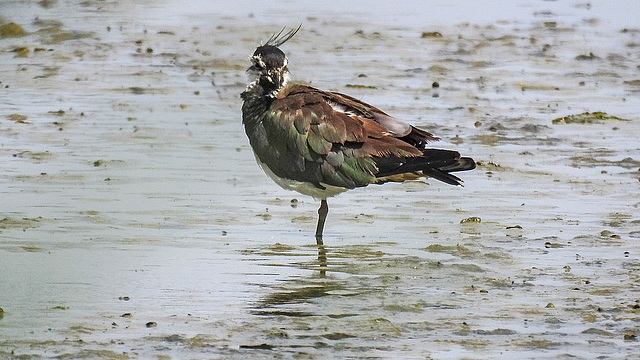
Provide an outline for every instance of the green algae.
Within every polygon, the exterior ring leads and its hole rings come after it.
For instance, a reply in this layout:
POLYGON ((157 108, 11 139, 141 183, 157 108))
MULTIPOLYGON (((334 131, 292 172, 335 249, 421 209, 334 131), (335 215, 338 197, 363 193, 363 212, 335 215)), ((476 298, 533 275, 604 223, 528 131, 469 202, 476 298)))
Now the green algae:
POLYGON ((24 230, 31 228, 37 227, 43 219, 42 217, 30 218, 19 218, 21 219, 6 217, 0 220, 0 229, 21 228, 24 230))
POLYGON ((421 38, 441 38, 443 37, 442 33, 441 33, 437 31, 432 31, 434 32, 424 32, 421 34, 421 38))
POLYGON ((631 169, 640 167, 640 161, 632 158, 628 157, 618 160, 611 160, 601 159, 593 157, 587 156, 575 156, 570 158, 572 167, 580 168, 581 167, 602 167, 606 166, 621 167, 627 169, 631 169))
POLYGON ((372 86, 359 84, 346 84, 345 87, 349 88, 366 89, 377 89, 377 87, 376 86, 372 86))
POLYGON ((13 114, 6 115, 6 118, 17 123, 21 123, 26 124, 27 116, 25 115, 15 113, 13 114))
POLYGON ((27 35, 27 33, 20 25, 13 22, 11 22, 4 24, 0 25, 0 38, 10 38, 21 37, 27 35))
POLYGON ((557 118, 552 120, 553 124, 602 124, 607 120, 630 121, 626 119, 615 116, 609 115, 605 112, 597 111, 595 112, 586 112, 579 114, 569 115, 557 118))

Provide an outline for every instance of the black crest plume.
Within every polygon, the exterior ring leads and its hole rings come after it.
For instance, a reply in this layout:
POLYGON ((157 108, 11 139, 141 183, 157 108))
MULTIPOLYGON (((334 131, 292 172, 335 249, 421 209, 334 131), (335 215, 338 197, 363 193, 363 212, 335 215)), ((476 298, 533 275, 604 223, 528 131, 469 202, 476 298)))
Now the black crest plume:
POLYGON ((289 31, 283 34, 286 28, 285 27, 278 33, 271 36, 263 46, 271 46, 278 47, 286 42, 292 38, 301 28, 302 24, 300 24, 296 29, 292 29, 289 31))

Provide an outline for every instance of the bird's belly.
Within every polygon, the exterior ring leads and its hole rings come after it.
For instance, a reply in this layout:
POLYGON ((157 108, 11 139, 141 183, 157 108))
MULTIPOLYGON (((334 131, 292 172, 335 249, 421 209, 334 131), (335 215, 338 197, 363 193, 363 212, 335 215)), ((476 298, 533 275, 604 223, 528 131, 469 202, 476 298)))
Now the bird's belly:
POLYGON ((295 191, 305 195, 311 196, 316 199, 325 199, 350 189, 347 188, 329 185, 321 183, 321 184, 325 189, 318 188, 314 184, 296 180, 288 179, 279 176, 272 172, 266 164, 262 163, 256 155, 256 161, 266 174, 275 182, 284 189, 295 191))

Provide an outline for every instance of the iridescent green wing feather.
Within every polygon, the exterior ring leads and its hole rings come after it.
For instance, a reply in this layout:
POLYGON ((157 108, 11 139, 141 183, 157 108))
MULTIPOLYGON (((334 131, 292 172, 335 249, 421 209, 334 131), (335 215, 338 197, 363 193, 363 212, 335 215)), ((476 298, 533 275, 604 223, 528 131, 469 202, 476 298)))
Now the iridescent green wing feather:
POLYGON ((267 114, 263 120, 264 126, 273 147, 272 152, 277 152, 279 157, 273 159, 274 165, 269 167, 280 176, 301 181, 351 188, 375 182, 379 169, 374 158, 382 156, 405 157, 417 157, 422 153, 412 146, 390 135, 387 128, 371 119, 335 110, 325 99, 326 94, 316 89, 295 84, 273 101, 267 114), (289 159, 283 164, 283 159, 289 159))

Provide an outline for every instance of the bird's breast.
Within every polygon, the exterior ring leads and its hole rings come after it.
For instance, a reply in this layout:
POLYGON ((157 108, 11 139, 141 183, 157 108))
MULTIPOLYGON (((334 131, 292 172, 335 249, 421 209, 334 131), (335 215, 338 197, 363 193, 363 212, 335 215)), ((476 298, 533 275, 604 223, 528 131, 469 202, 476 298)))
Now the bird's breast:
POLYGON ((257 162, 266 174, 278 185, 285 189, 295 191, 304 195, 310 196, 316 199, 325 199, 336 195, 350 189, 344 187, 334 186, 326 184, 320 183, 323 188, 321 188, 312 183, 285 178, 277 175, 271 170, 267 164, 261 161, 257 154, 254 153, 257 162))

